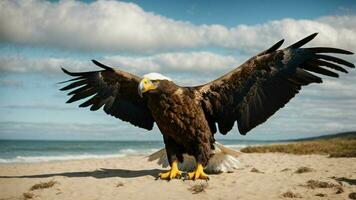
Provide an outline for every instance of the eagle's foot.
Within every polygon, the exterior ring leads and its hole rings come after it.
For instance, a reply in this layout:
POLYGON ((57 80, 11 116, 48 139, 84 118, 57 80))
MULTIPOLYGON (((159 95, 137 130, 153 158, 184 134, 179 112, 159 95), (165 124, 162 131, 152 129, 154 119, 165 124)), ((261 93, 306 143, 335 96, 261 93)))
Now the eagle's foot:
POLYGON ((192 172, 188 173, 188 178, 191 180, 201 179, 205 180, 209 180, 209 176, 203 171, 203 167, 202 164, 199 163, 197 166, 196 170, 192 172))
POLYGON ((177 161, 174 161, 172 164, 171 169, 168 171, 164 173, 160 173, 159 176, 160 179, 170 180, 176 178, 180 178, 182 174, 182 173, 178 168, 177 161))

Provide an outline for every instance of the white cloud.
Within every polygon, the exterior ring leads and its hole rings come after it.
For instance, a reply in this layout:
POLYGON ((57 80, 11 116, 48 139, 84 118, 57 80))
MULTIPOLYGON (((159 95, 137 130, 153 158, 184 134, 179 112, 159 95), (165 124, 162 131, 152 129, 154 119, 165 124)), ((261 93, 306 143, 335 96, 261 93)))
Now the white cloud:
POLYGON ((139 73, 143 73, 155 71, 156 72, 173 72, 206 73, 211 73, 220 72, 224 70, 228 70, 234 68, 238 64, 238 60, 232 56, 226 56, 212 53, 208 52, 197 52, 181 53, 171 53, 157 54, 152 56, 138 57, 113 56, 109 56, 105 58, 109 63, 114 63, 118 66, 122 66, 127 69, 131 69, 136 71, 139 73))
POLYGON ((13 56, 11 57, 0 57, 0 72, 23 73, 56 73, 61 72, 60 67, 65 67, 70 66, 72 70, 76 70, 77 71, 85 69, 85 70, 92 69, 90 61, 81 61, 73 59, 55 58, 29 58, 13 56))
MULTIPOLYGON (((173 75, 172 78, 180 84, 193 84, 202 83, 208 79, 206 78, 216 78, 220 75, 226 73, 236 67, 242 61, 232 56, 228 56, 206 52, 191 52, 185 53, 179 52, 177 53, 164 53, 151 56, 136 57, 128 56, 108 56, 99 61, 110 66, 116 67, 122 70, 139 75, 151 72, 157 72, 168 75, 173 75), (193 75, 198 76, 191 81, 193 75), (204 74, 204 78, 200 76, 204 74)), ((99 68, 89 61, 84 61, 75 59, 55 58, 38 58, 12 57, 0 57, 0 72, 21 73, 52 73, 56 74, 61 73, 60 67, 64 67, 71 71, 83 71, 98 70, 99 68)))
POLYGON ((152 13, 146 12, 135 4, 122 2, 110 1, 98 1, 88 4, 77 1, 62 1, 55 3, 34 0, 26 1, 10 1, 0 1, 0 10, 2 11, 0 15, 2 30, 0 34, 1 40, 12 42, 30 44, 59 47, 72 49, 114 51, 118 50, 139 52, 154 51, 160 49, 167 49, 187 47, 193 47, 205 43, 204 39, 201 35, 199 28, 187 22, 175 21, 152 13))
POLYGON ((219 24, 211 25, 196 25, 189 22, 177 21, 151 12, 147 12, 137 5, 133 3, 110 1, 97 1, 90 3, 69 0, 67 1, 51 2, 35 0, 2 0, 0 4, 0 41, 60 48, 90 51, 116 51, 143 53, 161 52, 161 51, 210 46, 216 46, 224 48, 236 48, 249 53, 261 50, 282 38, 286 38, 288 43, 294 42, 310 33, 319 32, 319 37, 315 40, 314 45, 326 45, 344 48, 351 50, 356 50, 356 15, 342 16, 328 16, 313 20, 282 19, 255 25, 239 25, 235 27, 227 27, 219 24))

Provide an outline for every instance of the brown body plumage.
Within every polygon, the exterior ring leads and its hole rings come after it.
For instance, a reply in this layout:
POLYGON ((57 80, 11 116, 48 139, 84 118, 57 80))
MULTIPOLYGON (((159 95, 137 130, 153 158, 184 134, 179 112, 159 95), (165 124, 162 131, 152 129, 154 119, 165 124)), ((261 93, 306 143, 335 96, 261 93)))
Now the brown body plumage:
POLYGON ((214 81, 197 87, 181 87, 168 80, 151 80, 133 75, 104 65, 96 61, 92 61, 104 70, 91 72, 73 73, 63 69, 65 73, 75 77, 70 84, 60 90, 76 89, 68 94, 73 95, 67 104, 94 95, 90 99, 80 105, 81 108, 91 106, 90 110, 97 110, 103 106, 106 113, 145 129, 151 130, 155 121, 163 135, 167 153, 170 164, 183 160, 182 154, 187 153, 194 156, 199 164, 205 166, 211 157, 214 140, 214 134, 218 131, 223 134, 229 133, 236 121, 240 133, 244 134, 265 121, 299 92, 303 86, 313 83, 322 83, 322 78, 308 72, 334 77, 338 77, 338 74, 331 70, 348 73, 342 66, 354 68, 353 64, 339 58, 323 54, 328 53, 353 54, 349 51, 333 48, 322 47, 312 48, 300 48, 314 38, 317 34, 313 34, 282 50, 277 49, 282 45, 283 40, 277 43, 267 50, 253 57, 239 67, 214 81))
POLYGON ((183 154, 187 153, 194 156, 198 161, 204 165, 206 165, 211 155, 214 141, 213 135, 205 118, 204 112, 199 101, 196 101, 194 93, 188 89, 180 87, 169 81, 163 80, 160 84, 156 92, 148 95, 148 106, 159 128, 163 135, 166 146, 167 154, 172 156, 168 156, 170 163, 177 158, 181 163, 183 160, 183 154))

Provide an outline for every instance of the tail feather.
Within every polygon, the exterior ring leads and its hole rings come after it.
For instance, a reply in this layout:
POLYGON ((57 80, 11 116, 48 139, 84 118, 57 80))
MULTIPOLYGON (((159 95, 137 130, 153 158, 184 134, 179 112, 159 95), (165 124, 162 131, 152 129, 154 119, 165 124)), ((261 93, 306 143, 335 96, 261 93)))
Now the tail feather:
POLYGON ((153 161, 158 159, 161 158, 161 157, 166 155, 166 153, 165 148, 163 148, 159 150, 148 156, 147 155, 148 161, 153 161))
MULTIPOLYGON (((206 173, 215 173, 228 172, 238 168, 239 161, 237 159, 242 153, 227 147, 219 143, 214 143, 215 149, 214 154, 209 161, 209 162, 205 169, 206 173)), ((165 149, 164 147, 156 152, 148 156, 148 161, 153 161, 157 160, 157 164, 161 165, 163 167, 168 167, 169 165, 165 149)), ((184 154, 184 162, 178 164, 179 169, 186 171, 193 171, 196 165, 195 157, 185 154, 184 154)))
POLYGON ((233 149, 227 147, 221 144, 216 142, 215 145, 215 147, 217 147, 224 153, 232 156, 237 157, 241 156, 243 154, 239 151, 237 151, 233 149))

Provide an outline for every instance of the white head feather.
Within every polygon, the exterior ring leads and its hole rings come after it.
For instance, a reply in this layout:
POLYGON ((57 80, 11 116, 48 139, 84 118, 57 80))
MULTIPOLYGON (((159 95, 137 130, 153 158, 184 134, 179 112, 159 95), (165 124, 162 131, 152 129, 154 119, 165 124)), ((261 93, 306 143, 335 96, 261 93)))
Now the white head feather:
POLYGON ((168 77, 158 73, 150 73, 146 74, 142 77, 147 78, 151 80, 167 80, 172 81, 172 79, 168 77))

